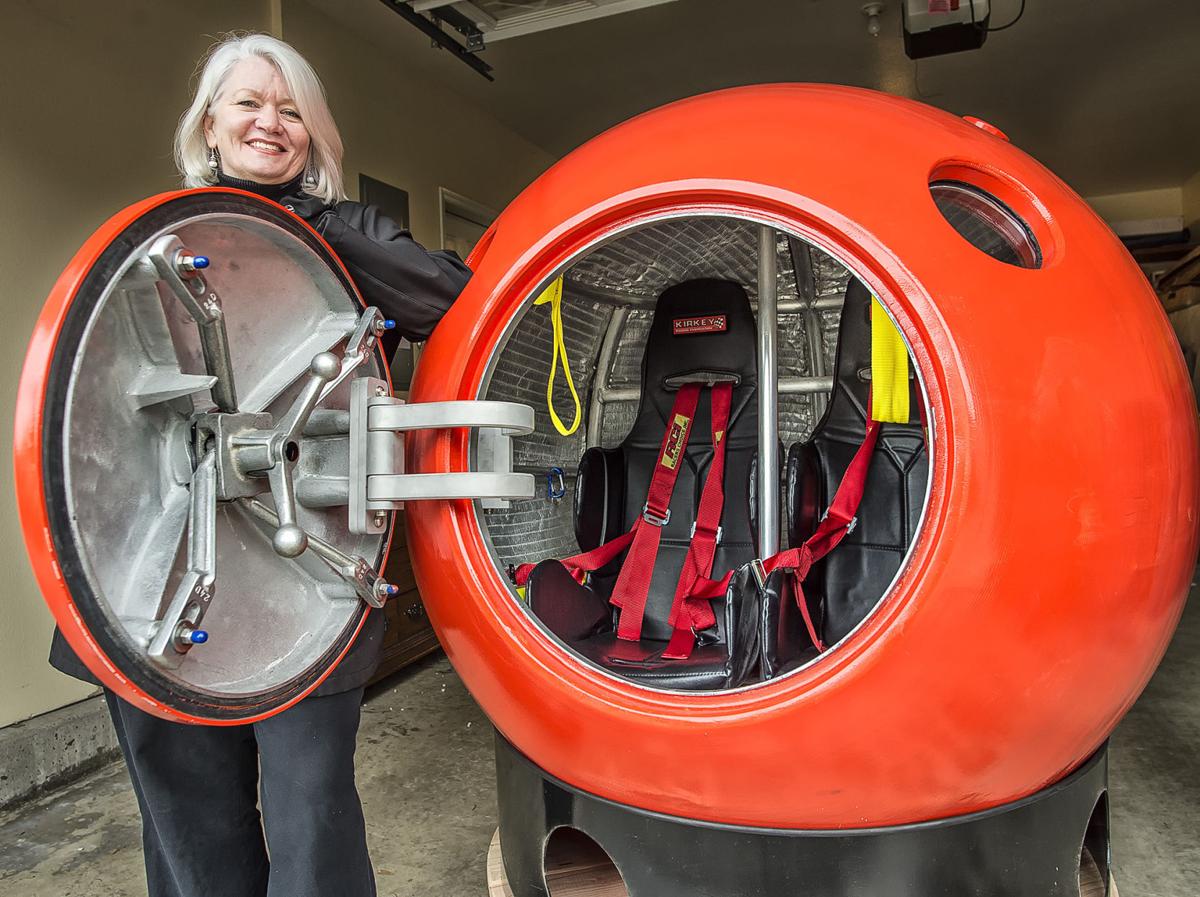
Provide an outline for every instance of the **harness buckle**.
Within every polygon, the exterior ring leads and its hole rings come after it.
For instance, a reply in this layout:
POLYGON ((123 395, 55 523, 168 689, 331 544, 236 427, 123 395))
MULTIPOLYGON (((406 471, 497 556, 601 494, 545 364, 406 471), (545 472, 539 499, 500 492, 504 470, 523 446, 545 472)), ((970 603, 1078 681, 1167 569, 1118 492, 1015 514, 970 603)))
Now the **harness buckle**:
MULTIPOLYGON (((717 545, 722 541, 723 531, 722 527, 718 526, 715 531, 715 537, 714 541, 717 545)), ((693 521, 690 532, 689 539, 694 538, 697 530, 697 525, 698 521, 693 521)))
POLYGON ((662 527, 669 523, 671 516, 671 512, 670 508, 667 509, 665 515, 660 517, 649 509, 648 502, 643 507, 642 518, 645 522, 658 527, 662 527))
MULTIPOLYGON (((845 525, 846 535, 852 533, 858 524, 858 519, 856 515, 847 523, 845 525)), ((822 514, 818 520, 818 525, 824 523, 827 518, 828 518, 830 509, 826 509, 826 511, 822 514)))
POLYGON ((762 559, 756 558, 750 563, 750 569, 759 591, 765 590, 767 575, 762 559))

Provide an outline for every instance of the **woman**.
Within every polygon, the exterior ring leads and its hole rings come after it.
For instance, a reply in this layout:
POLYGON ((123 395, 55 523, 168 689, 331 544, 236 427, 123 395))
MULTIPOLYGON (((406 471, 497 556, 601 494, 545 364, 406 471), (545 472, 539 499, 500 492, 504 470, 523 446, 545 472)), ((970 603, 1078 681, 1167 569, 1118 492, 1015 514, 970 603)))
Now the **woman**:
MULTIPOLYGON (((375 893, 360 800, 354 782, 353 760, 363 688, 378 664, 383 625, 382 613, 372 610, 355 645, 334 673, 308 698, 272 719, 242 727, 205 727, 176 724, 145 714, 106 691, 106 698, 143 816, 143 837, 149 897, 372 897, 375 893)), ((427 251, 376 208, 345 200, 341 172, 342 143, 315 71, 292 47, 270 36, 234 36, 216 45, 206 57, 192 104, 182 117, 175 138, 175 157, 186 187, 223 185, 248 190, 278 202, 307 220, 337 251, 366 301, 397 321, 397 329, 412 341, 425 339, 467 282, 471 271, 452 253, 427 251)), ((50 662, 63 672, 96 682, 56 631, 50 662)))

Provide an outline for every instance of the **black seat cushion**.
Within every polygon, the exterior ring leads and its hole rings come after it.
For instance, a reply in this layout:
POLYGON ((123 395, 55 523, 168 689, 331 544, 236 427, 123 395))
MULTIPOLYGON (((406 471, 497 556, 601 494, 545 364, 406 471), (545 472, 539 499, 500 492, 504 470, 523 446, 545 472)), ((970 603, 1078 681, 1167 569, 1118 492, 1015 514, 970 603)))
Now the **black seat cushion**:
MULTIPOLYGON (((714 576, 749 562, 757 554, 748 497, 757 440, 757 379, 755 322, 745 290, 734 282, 700 278, 670 287, 659 298, 643 358, 641 402, 633 427, 621 445, 613 449, 591 448, 583 455, 576 484, 574 525, 578 542, 584 552, 627 532, 641 514, 680 382, 691 379, 735 377, 725 449, 725 501, 721 520, 722 534, 713 563, 714 576)), ((546 623, 554 619, 561 628, 549 627, 579 652, 625 677, 673 683, 667 687, 710 688, 712 680, 729 678, 728 616, 721 600, 713 601, 717 624, 699 636, 696 649, 688 662, 656 660, 673 632, 668 620, 712 454, 711 389, 704 389, 701 395, 670 505, 671 518, 664 527, 646 604, 641 645, 618 645, 610 630, 580 639, 577 626, 547 604, 577 585, 570 576, 547 578, 540 565, 529 580, 529 606, 546 623), (711 659, 714 667, 701 675, 700 669, 711 659), (721 645, 710 659, 706 648, 721 645)), ((607 602, 623 557, 592 576, 589 590, 607 602)))
MULTIPOLYGON (((845 637, 874 607, 896 574, 915 533, 925 497, 929 466, 923 430, 917 416, 919 393, 915 380, 910 382, 911 424, 882 424, 877 446, 872 458, 855 527, 831 553, 815 564, 803 586, 819 635, 828 646, 845 637)), ((870 292, 860 281, 850 281, 840 324, 834 390, 826 411, 807 442, 793 445, 788 455, 786 474, 790 545, 800 546, 815 530, 820 516, 827 507, 865 435, 871 359, 870 292)))
POLYGON ((607 601, 591 588, 579 584, 559 562, 551 560, 538 564, 531 573, 527 586, 531 608, 547 628, 584 657, 618 675, 652 686, 678 690, 715 690, 735 686, 745 681, 755 658, 758 624, 751 611, 746 619, 739 620, 734 616, 742 605, 738 602, 722 600, 715 603, 722 640, 699 641, 687 659, 666 659, 661 656, 667 642, 644 638, 637 642, 620 640, 616 636, 607 601), (743 646, 743 650, 734 650, 735 645, 743 646))

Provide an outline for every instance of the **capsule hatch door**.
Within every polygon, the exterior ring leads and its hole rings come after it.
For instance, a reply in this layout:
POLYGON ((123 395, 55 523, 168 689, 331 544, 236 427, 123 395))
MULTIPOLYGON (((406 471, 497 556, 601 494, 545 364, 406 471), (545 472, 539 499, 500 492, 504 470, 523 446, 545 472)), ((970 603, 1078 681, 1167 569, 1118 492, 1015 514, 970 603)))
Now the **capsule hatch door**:
POLYGON ((391 589, 377 574, 385 562, 395 509, 406 499, 515 498, 532 494, 532 478, 510 473, 510 436, 532 428, 532 409, 499 402, 406 406, 391 394, 378 336, 389 324, 377 309, 364 308, 349 276, 326 244, 301 220, 273 203, 237 191, 201 190, 155 196, 113 217, 86 243, 57 282, 37 324, 21 380, 15 436, 18 500, 26 541, 41 590, 71 648, 104 685, 146 711, 184 722, 241 723, 276 713, 312 691, 349 651, 372 606, 380 606, 391 589), (403 476, 403 433, 420 427, 474 425, 490 469, 428 478, 403 476))

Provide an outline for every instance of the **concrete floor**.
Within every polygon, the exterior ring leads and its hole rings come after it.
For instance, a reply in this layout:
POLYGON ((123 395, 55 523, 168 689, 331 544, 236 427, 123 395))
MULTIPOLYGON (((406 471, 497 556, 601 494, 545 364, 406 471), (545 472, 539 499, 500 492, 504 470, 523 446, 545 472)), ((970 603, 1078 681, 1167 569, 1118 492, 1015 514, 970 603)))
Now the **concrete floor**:
MULTIPOLYGON (((380 897, 435 895, 442 897, 485 897, 485 854, 498 820, 494 790, 492 729, 442 655, 438 654, 370 689, 363 711, 356 763, 358 787, 363 800, 369 842, 380 897)), ((118 763, 68 787, 0 816, 0 897, 135 897, 146 893, 140 842, 140 815, 123 763, 118 763)))
MULTIPOLYGON (((485 854, 496 823, 491 728, 443 657, 439 655, 379 685, 367 697, 359 742, 358 777, 381 897, 485 897, 485 854)), ((1194 897, 1200 893, 1200 608, 1193 588, 1193 599, 1165 660, 1145 693, 1118 729, 1112 742, 1111 801, 1116 877, 1124 897, 1194 897)), ((123 766, 118 763, 60 791, 0 816, 0 897, 132 897, 144 894, 137 808, 123 766)))

